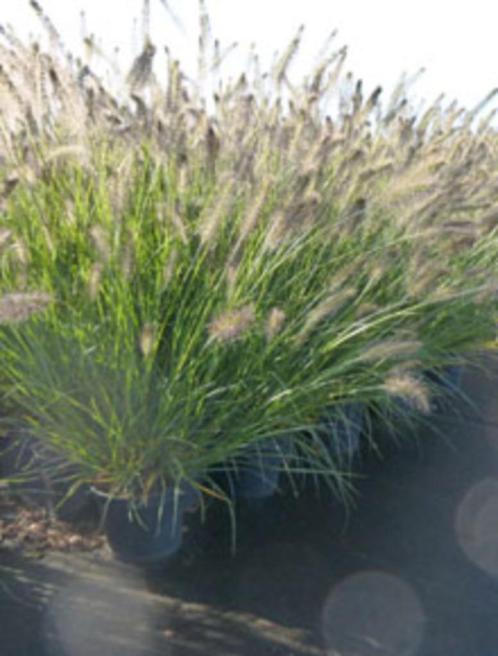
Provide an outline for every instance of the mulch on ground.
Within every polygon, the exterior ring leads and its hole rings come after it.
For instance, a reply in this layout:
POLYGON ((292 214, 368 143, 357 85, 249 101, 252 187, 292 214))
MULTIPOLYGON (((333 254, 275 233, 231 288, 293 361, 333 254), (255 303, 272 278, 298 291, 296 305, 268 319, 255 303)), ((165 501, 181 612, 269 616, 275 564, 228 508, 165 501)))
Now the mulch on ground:
POLYGON ((46 508, 32 507, 5 491, 0 491, 0 550, 18 551, 41 556, 48 551, 72 551, 85 552, 92 551, 102 548, 105 544, 105 537, 98 531, 94 521, 81 521, 72 525, 60 520, 46 508))

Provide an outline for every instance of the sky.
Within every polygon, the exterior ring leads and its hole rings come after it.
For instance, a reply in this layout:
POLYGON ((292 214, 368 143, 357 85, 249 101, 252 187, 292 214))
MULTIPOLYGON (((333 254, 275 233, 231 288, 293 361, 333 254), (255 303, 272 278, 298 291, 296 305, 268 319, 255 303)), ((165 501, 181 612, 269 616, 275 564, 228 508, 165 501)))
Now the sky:
MULTIPOLYGON (((469 109, 478 104, 498 83, 498 40, 496 36, 496 11, 491 0, 454 0, 450 3, 436 0, 418 0, 414 2, 397 0, 206 0, 214 36, 220 39, 222 48, 237 40, 240 47, 230 55, 226 70, 230 73, 244 70, 249 46, 254 42, 266 71, 276 50, 283 51, 301 24, 305 25, 304 40, 290 78, 297 81, 310 70, 321 47, 332 30, 337 29, 336 46, 347 45, 349 50, 346 70, 363 79, 365 91, 372 90, 380 83, 388 94, 404 71, 410 77, 423 67, 427 70, 412 87, 412 96, 417 100, 432 102, 443 91, 448 103, 454 99, 469 109)), ((143 31, 141 16, 142 0, 39 0, 72 51, 80 52, 82 25, 80 12, 84 9, 86 33, 94 33, 104 50, 110 54, 116 46, 120 48, 120 63, 128 67, 141 48, 143 31)), ((198 0, 166 0, 177 21, 164 8, 165 0, 151 0, 151 39, 160 50, 166 44, 189 75, 195 76, 196 69, 198 26, 198 0)), ((12 25, 20 36, 41 33, 39 23, 27 0, 1 1, 0 23, 12 25)))

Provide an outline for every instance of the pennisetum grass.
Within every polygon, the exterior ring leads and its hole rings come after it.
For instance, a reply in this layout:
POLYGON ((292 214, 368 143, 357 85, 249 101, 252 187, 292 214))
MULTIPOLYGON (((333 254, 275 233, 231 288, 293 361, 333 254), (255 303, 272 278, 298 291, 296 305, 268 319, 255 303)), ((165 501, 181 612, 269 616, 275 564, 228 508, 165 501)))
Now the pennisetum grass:
POLYGON ((0 33, 0 118, 2 213, 0 217, 0 307, 1 391, 19 408, 35 434, 78 468, 82 482, 104 482, 111 492, 135 497, 159 480, 168 485, 188 480, 220 496, 212 472, 224 462, 238 458, 248 445, 288 434, 295 439, 295 453, 285 466, 289 477, 305 469, 323 477, 339 495, 350 491, 350 474, 308 440, 326 406, 339 412, 345 402, 362 402, 376 409, 398 397, 422 414, 429 409, 429 394, 417 371, 469 356, 496 335, 497 295, 490 279, 498 269, 498 139, 487 123, 472 129, 477 113, 438 103, 414 117, 402 83, 384 108, 381 88, 369 89, 344 71, 346 48, 323 51, 320 62, 299 87, 289 83, 288 69, 300 46, 302 29, 266 76, 256 58, 238 81, 220 81, 210 114, 201 93, 207 75, 218 76, 224 55, 217 40, 213 45, 206 6, 202 1, 198 84, 192 84, 170 57, 164 89, 154 76, 155 47, 146 30, 144 46, 114 93, 90 65, 65 56, 59 36, 38 2, 31 2, 53 42, 50 54, 23 44, 6 31, 0 33), (327 101, 339 92, 339 111, 327 115, 327 101))

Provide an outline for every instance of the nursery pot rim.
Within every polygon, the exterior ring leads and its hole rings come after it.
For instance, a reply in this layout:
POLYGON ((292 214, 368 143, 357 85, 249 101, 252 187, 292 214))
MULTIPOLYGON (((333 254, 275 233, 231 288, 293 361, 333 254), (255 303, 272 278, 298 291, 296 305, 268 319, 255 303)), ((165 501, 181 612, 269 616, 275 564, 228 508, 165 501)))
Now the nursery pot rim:
MULTIPOLYGON (((144 505, 148 504, 151 500, 155 500, 165 498, 168 492, 177 488, 180 490, 180 497, 182 493, 182 484, 178 485, 168 485, 161 491, 154 489, 146 495, 142 497, 138 496, 133 496, 125 494, 114 494, 109 491, 105 491, 94 484, 89 484, 89 492, 100 500, 108 503, 117 502, 144 505)), ((185 482, 194 492, 200 496, 202 493, 201 489, 189 481, 185 480, 185 482)))

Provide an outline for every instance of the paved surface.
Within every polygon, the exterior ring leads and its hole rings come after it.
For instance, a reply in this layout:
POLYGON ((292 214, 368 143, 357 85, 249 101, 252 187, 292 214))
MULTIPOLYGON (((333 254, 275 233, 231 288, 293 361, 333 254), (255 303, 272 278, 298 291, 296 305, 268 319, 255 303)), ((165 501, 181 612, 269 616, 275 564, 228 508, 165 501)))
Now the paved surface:
POLYGON ((258 508, 241 506, 238 527, 239 548, 235 557, 230 556, 229 521, 223 512, 210 513, 205 527, 192 523, 184 550, 175 561, 160 570, 143 572, 118 564, 104 554, 85 557, 53 554, 37 562, 0 552, 0 656, 284 656, 498 656, 498 360, 489 365, 491 373, 469 372, 463 385, 474 405, 462 403, 433 420, 402 446, 390 448, 382 461, 372 453, 363 455, 355 507, 346 513, 324 492, 318 499, 312 488, 295 501, 291 496, 272 499, 258 508))

